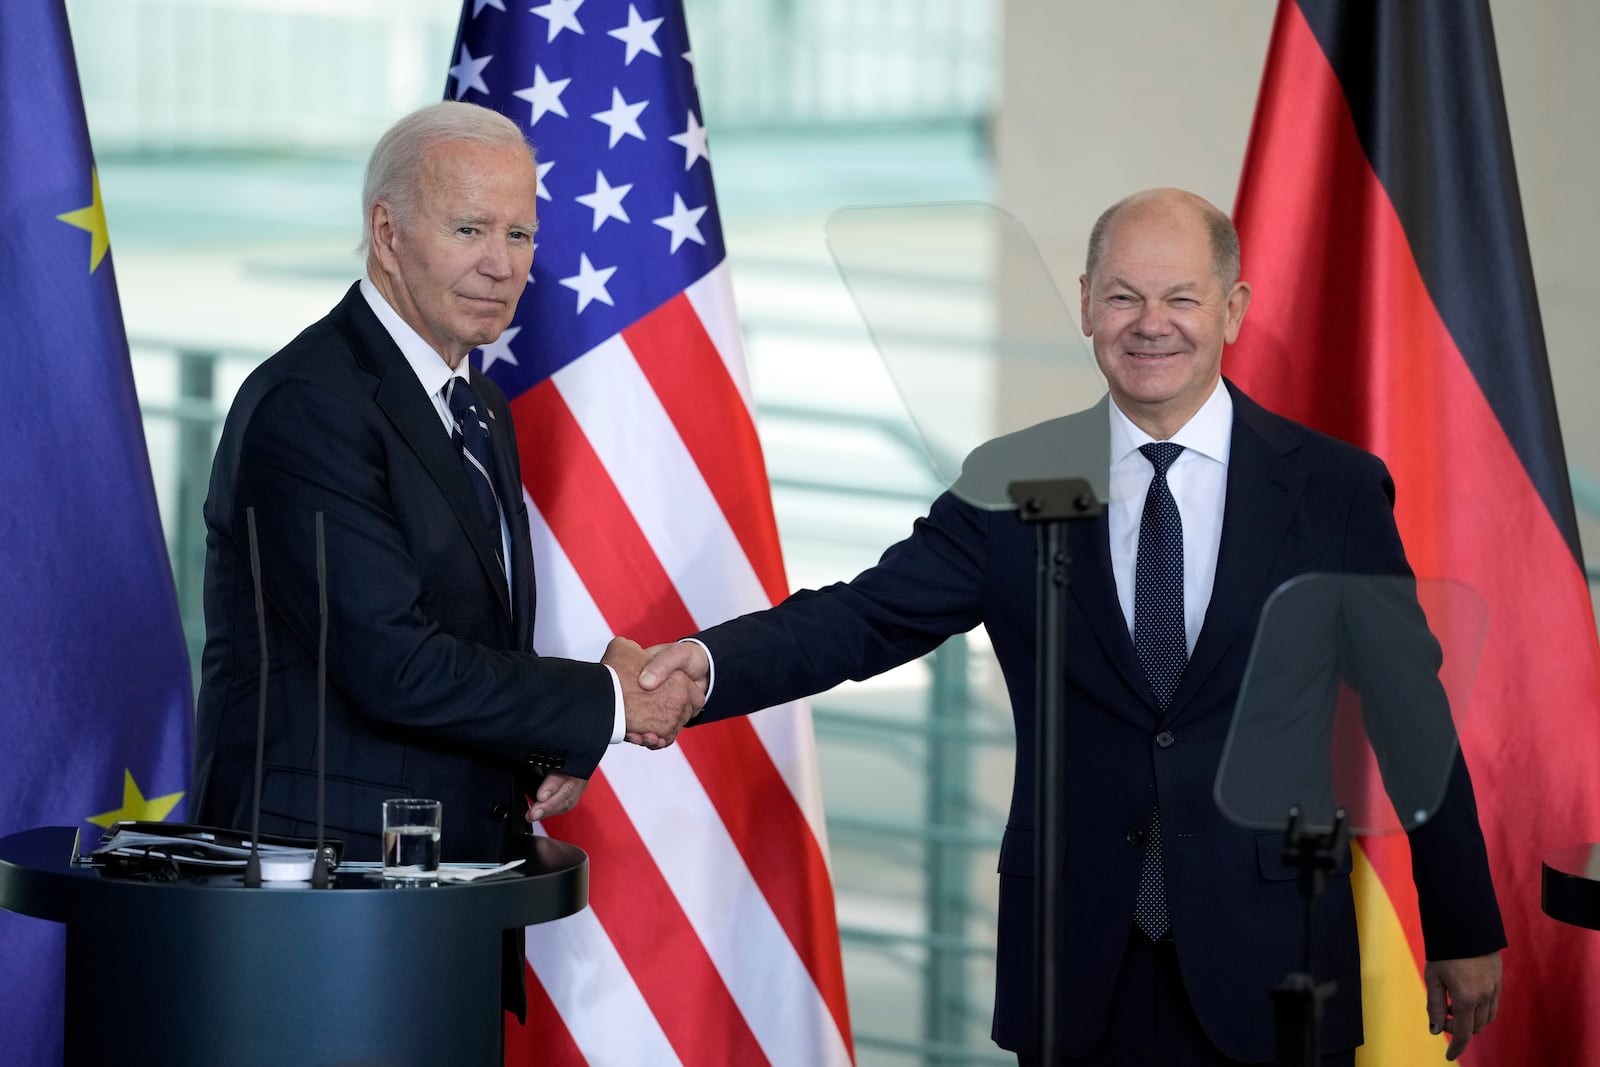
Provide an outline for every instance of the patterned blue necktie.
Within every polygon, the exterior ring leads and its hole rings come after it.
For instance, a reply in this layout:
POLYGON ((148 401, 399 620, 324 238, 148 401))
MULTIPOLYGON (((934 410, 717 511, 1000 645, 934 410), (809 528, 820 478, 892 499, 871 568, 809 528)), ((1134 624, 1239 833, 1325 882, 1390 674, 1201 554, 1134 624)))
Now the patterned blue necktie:
POLYGON ((453 376, 446 387, 446 400, 454 420, 452 439, 460 453, 484 522, 493 534, 492 541, 497 559, 501 556, 501 517, 495 489, 495 466, 489 433, 486 408, 476 391, 467 380, 453 376))
POLYGON ((1184 570, 1182 521, 1167 481, 1167 472, 1184 447, 1161 441, 1141 446, 1140 450, 1155 468, 1147 494, 1141 521, 1136 560, 1134 611, 1134 641, 1136 653, 1162 712, 1169 704, 1187 660, 1184 602, 1184 570))
MULTIPOLYGON (((1154 468, 1141 519, 1135 571, 1134 623, 1134 649, 1162 712, 1166 711, 1187 661, 1187 648, 1184 603, 1183 537, 1181 517, 1167 481, 1167 472, 1184 447, 1168 442, 1155 442, 1139 448, 1154 468)), ((1154 941, 1166 936, 1170 925, 1163 875, 1159 806, 1152 814, 1136 902, 1135 924, 1154 941)))

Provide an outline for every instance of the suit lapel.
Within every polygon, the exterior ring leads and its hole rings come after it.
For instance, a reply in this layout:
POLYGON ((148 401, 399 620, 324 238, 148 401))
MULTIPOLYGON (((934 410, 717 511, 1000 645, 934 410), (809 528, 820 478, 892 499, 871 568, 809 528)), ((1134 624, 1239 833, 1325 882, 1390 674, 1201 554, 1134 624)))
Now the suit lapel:
POLYGON ((1068 541, 1070 554, 1069 591, 1107 657, 1134 691, 1140 694, 1148 705, 1148 714, 1153 717, 1157 711, 1154 696, 1136 654, 1116 590, 1109 550, 1109 527, 1107 518, 1103 515, 1091 521, 1077 521, 1068 523, 1068 541))
POLYGON ((1190 698, 1199 690, 1241 632, 1253 624, 1270 590, 1265 587, 1275 558, 1304 489, 1306 473, 1286 458, 1298 442, 1285 426, 1266 422, 1263 411, 1230 384, 1235 410, 1223 522, 1213 590, 1201 631, 1169 708, 1169 719, 1181 715, 1190 698))
POLYGON ((355 285, 338 308, 358 358, 378 380, 375 400, 401 438, 406 442, 435 483, 455 515, 466 538, 490 579, 501 608, 510 615, 510 604, 503 571, 496 557, 498 535, 491 541, 458 454, 441 423, 438 413, 400 352, 355 285))
POLYGON ((495 491, 503 511, 508 518, 517 512, 523 488, 517 481, 519 466, 515 453, 508 412, 490 398, 496 388, 490 380, 475 369, 469 373, 474 387, 484 399, 488 417, 490 440, 495 462, 495 491))
MULTIPOLYGON (((1109 393, 1092 407, 993 441, 968 457, 953 492, 967 500, 988 501, 1003 498, 1011 481, 1033 478, 1052 479, 1068 475, 1087 477, 1099 495, 1106 493, 1109 473, 1109 393)), ((1149 716, 1155 713, 1154 699, 1136 656, 1119 602, 1110 557, 1108 520, 1104 514, 1094 519, 1076 519, 1065 522, 1069 560, 1068 587, 1069 611, 1075 606, 1093 639, 1135 692, 1145 695, 1149 716)), ((1133 717, 1146 713, 1121 704, 1118 708, 1133 717)), ((1068 633, 1076 637, 1083 632, 1069 618, 1068 633)), ((1090 651, 1068 648, 1069 659, 1090 651)), ((1033 564, 1036 552, 1030 551, 1026 558, 1033 564)))
POLYGON ((512 584, 510 603, 514 625, 514 637, 518 648, 531 648, 531 630, 536 596, 530 537, 523 500, 523 489, 511 415, 496 384, 476 370, 471 370, 471 378, 475 387, 484 399, 489 417, 490 436, 496 467, 496 491, 510 535, 510 564, 512 584))

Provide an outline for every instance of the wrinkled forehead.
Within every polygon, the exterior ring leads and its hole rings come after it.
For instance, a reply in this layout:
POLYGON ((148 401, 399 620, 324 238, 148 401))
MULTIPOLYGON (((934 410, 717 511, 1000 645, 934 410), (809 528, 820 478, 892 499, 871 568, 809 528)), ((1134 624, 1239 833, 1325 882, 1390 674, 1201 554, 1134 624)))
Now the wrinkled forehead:
POLYGON ((422 182, 443 185, 461 185, 492 178, 506 177, 511 179, 524 178, 530 183, 536 182, 536 169, 531 154, 524 148, 513 145, 488 144, 463 140, 446 140, 431 145, 421 153, 417 172, 422 182))
POLYGON ((537 172, 529 154, 512 146, 487 146, 469 142, 445 142, 426 151, 419 162, 418 173, 419 191, 436 209, 454 213, 458 210, 489 211, 531 224, 537 212, 537 172))

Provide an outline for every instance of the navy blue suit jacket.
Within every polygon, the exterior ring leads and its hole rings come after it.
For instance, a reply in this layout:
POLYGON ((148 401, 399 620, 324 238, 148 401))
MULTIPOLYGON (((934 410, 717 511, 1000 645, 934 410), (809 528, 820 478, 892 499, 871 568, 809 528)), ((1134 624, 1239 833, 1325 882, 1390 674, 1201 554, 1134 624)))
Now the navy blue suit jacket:
MULTIPOLYGON (((1286 579, 1312 572, 1410 575, 1392 513, 1393 485, 1379 459, 1263 410, 1231 385, 1235 411, 1224 518, 1214 588, 1201 632, 1167 713, 1160 713, 1139 665, 1116 594, 1105 518, 1068 524, 1072 572, 1065 619, 1066 743, 1060 1028, 1064 1053, 1081 1055, 1103 1035, 1111 992, 1130 931, 1143 847, 1136 842, 1159 801, 1173 934, 1188 993, 1208 1034, 1225 1053, 1244 1062, 1269 1060, 1274 1036, 1267 989, 1301 964, 1302 905, 1293 871, 1281 862, 1281 831, 1253 832, 1227 822, 1212 799, 1214 778, 1264 601, 1286 579)), ((778 606, 698 634, 714 655, 715 678, 705 722, 814 693, 848 678, 863 679, 931 650, 949 635, 985 624, 1008 685, 1016 721, 1017 757, 1011 810, 998 865, 1001 881, 994 1039, 1004 1048, 1028 1051, 1032 1038, 1034 820, 1035 530, 1010 511, 979 511, 948 492, 878 564, 849 583, 796 593, 778 606)), ((1410 836, 1429 958, 1456 958, 1492 952, 1505 944, 1465 764, 1457 764, 1441 814, 1410 836)), ((1323 1025, 1325 1049, 1348 1049, 1361 1041, 1357 940, 1347 861, 1331 879, 1320 913, 1318 976, 1340 983, 1323 1025)), ((1006 466, 1008 456, 1037 454, 1039 439, 1108 432, 1103 405, 985 445, 968 459, 968 468, 1006 466)))
POLYGON ((309 835, 316 812, 314 787, 318 613, 313 514, 324 513, 330 623, 327 650, 327 822, 353 858, 378 858, 382 799, 421 795, 444 802, 443 854, 447 860, 490 860, 508 854, 522 828, 523 797, 548 768, 587 778, 606 749, 614 720, 614 686, 602 665, 536 656, 533 650, 534 576, 518 457, 505 397, 491 381, 474 372, 472 381, 488 405, 501 499, 512 535, 512 589, 494 556, 500 534, 483 524, 459 455, 420 382, 354 285, 336 308, 250 374, 232 405, 217 451, 207 503, 206 640, 198 714, 194 809, 205 823, 249 827, 257 710, 258 643, 245 508, 255 506, 271 664, 262 819, 263 831, 309 835))

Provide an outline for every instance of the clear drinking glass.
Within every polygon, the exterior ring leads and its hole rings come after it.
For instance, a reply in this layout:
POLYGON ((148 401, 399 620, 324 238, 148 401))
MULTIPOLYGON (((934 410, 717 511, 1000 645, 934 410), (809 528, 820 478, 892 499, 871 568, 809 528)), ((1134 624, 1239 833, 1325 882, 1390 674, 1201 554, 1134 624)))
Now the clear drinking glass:
POLYGON ((442 806, 439 801, 419 798, 394 798, 383 801, 383 878, 406 881, 429 880, 437 877, 441 852, 442 806))

